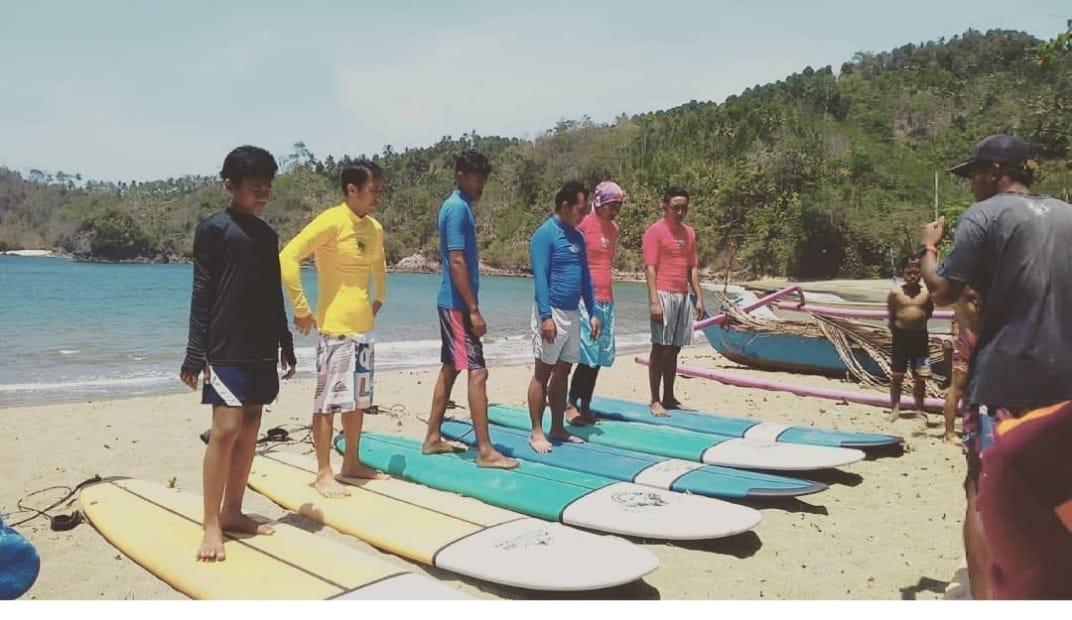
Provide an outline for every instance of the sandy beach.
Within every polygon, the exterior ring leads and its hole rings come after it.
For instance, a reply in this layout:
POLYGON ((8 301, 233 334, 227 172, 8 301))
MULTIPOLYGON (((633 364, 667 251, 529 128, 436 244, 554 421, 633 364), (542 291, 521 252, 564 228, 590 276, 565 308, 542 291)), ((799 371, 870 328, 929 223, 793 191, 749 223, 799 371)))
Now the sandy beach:
MULTIPOLYGON (((827 491, 795 500, 753 505, 761 510, 764 519, 753 532, 727 539, 683 544, 635 540, 659 556, 661 567, 642 581, 605 591, 571 594, 568 598, 647 599, 939 599, 962 562, 961 535, 963 460, 958 447, 942 443, 939 416, 931 416, 929 427, 919 418, 906 417, 893 424, 886 423, 883 409, 724 386, 697 379, 679 379, 679 395, 686 404, 701 409, 795 424, 846 430, 895 433, 905 438, 905 453, 866 460, 841 469, 811 475, 831 485, 827 491)), ((4 409, 6 475, 0 478, 0 512, 13 512, 20 497, 45 487, 75 484, 93 475, 139 477, 200 494, 203 445, 197 435, 209 427, 209 411, 194 393, 118 400, 4 409)), ((113 548, 87 523, 69 532, 52 532, 43 518, 19 528, 37 547, 43 559, 40 577, 26 599, 182 599, 180 594, 113 548)), ((381 414, 366 416, 365 429, 420 438, 431 395, 436 370, 378 372, 376 391, 381 414)), ((479 598, 558 598, 562 597, 496 586, 414 564, 324 527, 318 534, 436 578, 479 598)), ((280 425, 291 429, 294 440, 303 437, 314 386, 310 379, 286 383, 277 402, 264 417, 262 430, 280 425)), ((599 393, 609 396, 645 400, 646 370, 626 355, 600 376, 599 393)), ((731 368, 793 382, 847 388, 852 386, 829 379, 740 369, 719 356, 701 340, 683 353, 681 362, 701 366, 731 368)), ((492 368, 488 391, 492 402, 523 404, 531 365, 492 368)), ((247 490, 247 511, 312 529, 312 523, 289 513, 255 492, 247 490)), ((64 494, 58 490, 31 498, 29 504, 44 507, 64 494)), ((311 444, 298 443, 270 449, 311 452, 311 444)), ((466 402, 463 381, 453 396, 460 405, 466 402)), ((464 408, 451 413, 464 418, 464 408)))

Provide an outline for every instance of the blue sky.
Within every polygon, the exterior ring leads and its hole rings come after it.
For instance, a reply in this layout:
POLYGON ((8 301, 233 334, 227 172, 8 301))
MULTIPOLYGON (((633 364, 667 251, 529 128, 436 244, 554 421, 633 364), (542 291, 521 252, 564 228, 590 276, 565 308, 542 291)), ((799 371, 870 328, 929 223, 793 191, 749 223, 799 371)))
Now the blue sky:
POLYGON ((192 173, 214 174, 228 149, 243 143, 260 144, 280 156, 300 139, 318 156, 380 152, 383 146, 420 146, 467 131, 532 138, 562 118, 590 117, 604 123, 618 115, 671 107, 692 99, 719 101, 748 87, 778 79, 806 67, 839 66, 857 51, 880 51, 976 29, 1009 28, 1049 38, 1064 30, 1072 11, 1069 0, 1006 1, 960 0, 839 1, 831 0, 587 2, 398 2, 144 1, 42 2, 6 3, 0 15, 0 165, 24 171, 34 167, 111 180, 144 180, 192 173))

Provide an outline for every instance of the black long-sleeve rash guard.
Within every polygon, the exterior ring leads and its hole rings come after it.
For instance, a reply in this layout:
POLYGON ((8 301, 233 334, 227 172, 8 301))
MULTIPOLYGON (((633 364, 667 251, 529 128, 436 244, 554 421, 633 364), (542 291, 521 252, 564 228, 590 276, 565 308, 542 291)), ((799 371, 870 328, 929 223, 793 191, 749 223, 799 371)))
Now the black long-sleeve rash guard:
POLYGON ((293 337, 288 328, 281 284, 277 234, 267 223, 255 216, 226 209, 201 222, 195 232, 193 252, 193 283, 187 352, 181 370, 191 373, 200 372, 207 363, 234 363, 278 360, 281 347, 285 359, 293 360, 293 337))

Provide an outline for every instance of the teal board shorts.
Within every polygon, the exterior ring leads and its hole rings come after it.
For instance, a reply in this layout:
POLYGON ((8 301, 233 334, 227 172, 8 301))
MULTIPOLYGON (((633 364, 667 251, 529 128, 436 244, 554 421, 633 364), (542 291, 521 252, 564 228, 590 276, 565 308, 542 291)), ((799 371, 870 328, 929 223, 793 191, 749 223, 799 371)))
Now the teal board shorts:
POLYGON ((589 324, 589 314, 582 300, 577 308, 580 314, 581 332, 579 363, 592 367, 609 367, 613 365, 616 352, 614 334, 614 301, 596 301, 596 306, 602 318, 601 336, 593 341, 589 324))

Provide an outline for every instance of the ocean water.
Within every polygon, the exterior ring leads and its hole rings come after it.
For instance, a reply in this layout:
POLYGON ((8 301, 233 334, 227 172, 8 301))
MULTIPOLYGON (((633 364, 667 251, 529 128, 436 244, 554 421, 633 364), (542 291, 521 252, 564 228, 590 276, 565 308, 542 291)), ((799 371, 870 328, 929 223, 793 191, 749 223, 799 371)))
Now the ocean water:
MULTIPOLYGON (((186 346, 192 272, 191 265, 156 265, 81 263, 60 258, 0 256, 0 406, 109 398, 185 391, 177 376, 186 346)), ((440 342, 435 307, 440 277, 436 275, 388 274, 388 302, 377 318, 377 367, 383 369, 439 365, 440 342)), ((480 302, 490 328, 484 347, 489 366, 531 359, 530 315, 532 302, 532 282, 527 278, 481 277, 480 302)), ((616 340, 620 352, 645 349, 649 338, 645 287, 639 283, 616 283, 616 340)), ((296 335, 299 375, 311 376, 314 370, 313 337, 296 335)), ((307 296, 315 300, 316 278, 313 270, 302 270, 307 296)))

